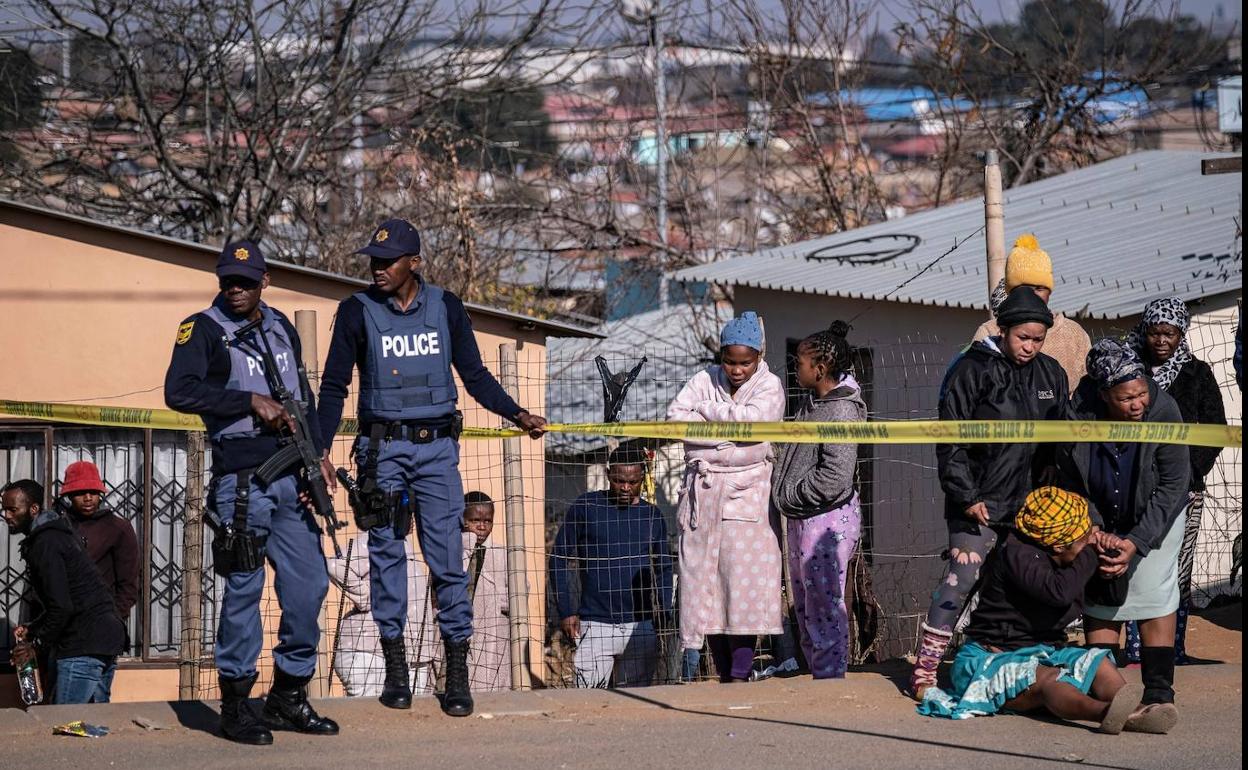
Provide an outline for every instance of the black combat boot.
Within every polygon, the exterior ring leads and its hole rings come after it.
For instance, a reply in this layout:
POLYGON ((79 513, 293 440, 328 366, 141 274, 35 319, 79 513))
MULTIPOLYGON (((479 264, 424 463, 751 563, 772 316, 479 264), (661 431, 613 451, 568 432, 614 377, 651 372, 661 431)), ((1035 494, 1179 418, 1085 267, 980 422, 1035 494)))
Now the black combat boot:
POLYGON ((408 669, 405 658, 404 638, 401 636, 394 639, 381 638, 381 643, 385 664, 385 679, 379 701, 385 706, 396 709, 411 709, 412 694, 408 669))
POLYGON ((337 735, 340 727, 331 719, 318 715, 307 699, 306 686, 311 676, 295 677, 275 667, 274 680, 263 708, 263 716, 272 728, 319 735, 337 735))
POLYGON ((253 676, 240 679, 229 679, 223 676, 218 676, 221 695, 220 731, 224 738, 240 743, 251 745, 270 745, 274 742, 271 732, 255 714, 247 701, 257 677, 253 676))
POLYGON ((467 658, 469 650, 469 640, 454 642, 447 640, 445 644, 446 668, 446 689, 443 697, 442 708, 447 715, 459 717, 470 716, 473 712, 473 701, 470 691, 467 658))

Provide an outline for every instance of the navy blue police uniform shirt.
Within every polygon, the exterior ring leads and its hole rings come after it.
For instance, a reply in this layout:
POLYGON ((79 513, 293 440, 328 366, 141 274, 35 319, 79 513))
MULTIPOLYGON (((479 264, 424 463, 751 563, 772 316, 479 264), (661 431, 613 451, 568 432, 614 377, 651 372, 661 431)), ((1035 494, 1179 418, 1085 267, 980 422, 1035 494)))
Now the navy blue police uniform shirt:
MULTIPOLYGON (((343 407, 352 378, 353 368, 365 366, 368 349, 364 307, 360 300, 353 296, 342 301, 338 308, 327 362, 322 373, 320 418, 322 435, 334 435, 342 415, 343 407)), ((484 366, 468 314, 461 300, 445 289, 443 295, 451 347, 451 361, 469 394, 480 404, 493 413, 512 421, 522 410, 484 366)), ((373 297, 394 307, 390 297, 371 286, 366 291, 373 297)), ((418 303, 414 301, 406 312, 415 312, 418 303)))
MULTIPOLYGON (((235 419, 251 414, 251 392, 227 388, 232 360, 225 343, 225 331, 215 320, 201 313, 196 313, 181 323, 164 385, 165 401, 169 408, 185 413, 235 419)), ((280 449, 278 435, 266 429, 260 436, 226 439, 223 446, 214 446, 212 469, 214 473, 226 473, 259 466, 280 449)), ((306 400, 306 409, 313 440, 319 453, 325 449, 314 395, 310 390, 301 396, 306 400)), ((293 343, 296 355, 302 360, 301 342, 293 326, 284 314, 270 307, 284 327, 293 343)))

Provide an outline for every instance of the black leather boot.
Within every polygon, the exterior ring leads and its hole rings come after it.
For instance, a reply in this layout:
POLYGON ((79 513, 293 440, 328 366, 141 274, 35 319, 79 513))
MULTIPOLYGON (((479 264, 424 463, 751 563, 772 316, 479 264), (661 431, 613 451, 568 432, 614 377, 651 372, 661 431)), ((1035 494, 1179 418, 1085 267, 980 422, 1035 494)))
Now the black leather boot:
POLYGON ((1146 646, 1141 648, 1141 677, 1145 690, 1143 704, 1174 704, 1174 686, 1175 654, 1174 647, 1154 647, 1146 646))
POLYGON ((223 737, 235 742, 251 745, 271 745, 273 741, 272 733, 255 714, 247 701, 257 676, 240 679, 229 679, 220 675, 219 680, 221 696, 220 730, 223 737))
POLYGON ((311 677, 296 677, 285 672, 279 668, 275 668, 274 681, 264 705, 263 716, 272 728, 319 735, 337 735, 340 727, 331 719, 319 716, 307 699, 306 686, 311 677))
POLYGON ((411 709, 412 694, 408 669, 405 658, 404 638, 401 636, 394 639, 381 638, 381 645, 385 662, 385 679, 379 701, 385 706, 396 709, 411 709))
POLYGON ((443 697, 442 708, 447 715, 459 717, 472 715, 474 705, 470 690, 467 657, 469 650, 469 641, 454 642, 447 640, 445 644, 446 664, 446 690, 443 697))

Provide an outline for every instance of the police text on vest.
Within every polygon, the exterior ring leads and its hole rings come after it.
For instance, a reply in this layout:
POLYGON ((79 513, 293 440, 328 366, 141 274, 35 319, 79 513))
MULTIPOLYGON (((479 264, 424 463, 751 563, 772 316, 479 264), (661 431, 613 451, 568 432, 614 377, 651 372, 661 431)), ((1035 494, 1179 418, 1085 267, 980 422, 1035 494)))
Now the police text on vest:
POLYGON ((435 331, 420 334, 400 335, 386 335, 381 338, 383 358, 387 358, 392 355, 396 357, 408 357, 428 355, 440 355, 439 333, 435 331))
MULTIPOLYGON (((277 364, 280 373, 285 373, 290 371, 291 352, 288 351, 284 352, 274 352, 274 359, 277 364)), ((249 356, 246 356, 248 371, 249 376, 263 376, 264 370, 263 360, 249 356)))

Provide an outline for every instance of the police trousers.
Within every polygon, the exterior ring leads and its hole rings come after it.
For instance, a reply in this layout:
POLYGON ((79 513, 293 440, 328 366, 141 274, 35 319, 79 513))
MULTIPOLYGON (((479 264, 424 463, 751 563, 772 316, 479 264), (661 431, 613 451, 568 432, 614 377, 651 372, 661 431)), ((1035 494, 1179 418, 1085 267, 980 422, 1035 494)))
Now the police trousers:
MULTIPOLYGON (((276 596, 281 612, 273 655, 275 664, 286 673, 299 678, 314 674, 319 633, 319 612, 328 589, 328 572, 320 541, 320 531, 311 512, 299 502, 296 476, 288 474, 265 486, 253 478, 250 483, 247 528, 266 539, 265 560, 274 567, 276 596)), ((259 607, 267 572, 263 568, 247 573, 235 573, 226 578, 216 637, 215 656, 219 674, 231 680, 254 676, 264 634, 259 607)), ((237 476, 228 473, 215 479, 215 509, 224 523, 233 522, 237 476)))
MULTIPOLYGON (((472 633, 472 607, 468 597, 468 578, 463 564, 461 535, 464 506, 462 482, 459 473, 459 445, 453 438, 445 437, 426 443, 397 440, 383 441, 377 459, 377 484, 387 493, 407 491, 415 501, 415 526, 423 557, 428 568, 438 607, 437 620, 444 639, 455 642, 468 640, 472 633)), ((369 530, 370 587, 372 612, 382 638, 398 638, 405 628, 408 603, 407 559, 403 546, 407 533, 398 531, 393 525, 383 525, 369 530)), ((356 460, 361 472, 369 442, 368 436, 359 436, 356 447, 356 460)))

